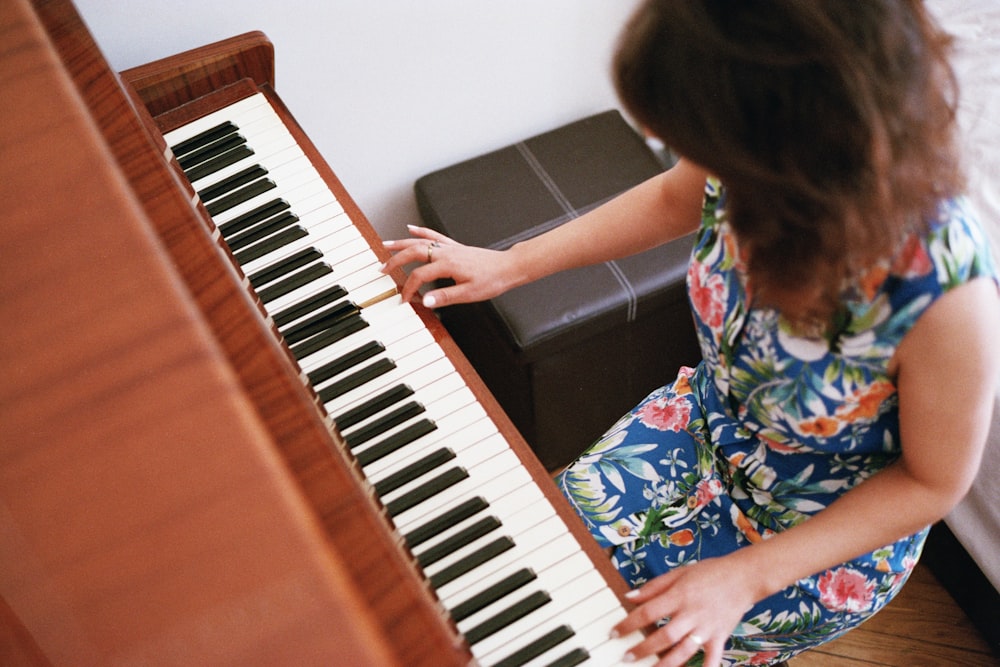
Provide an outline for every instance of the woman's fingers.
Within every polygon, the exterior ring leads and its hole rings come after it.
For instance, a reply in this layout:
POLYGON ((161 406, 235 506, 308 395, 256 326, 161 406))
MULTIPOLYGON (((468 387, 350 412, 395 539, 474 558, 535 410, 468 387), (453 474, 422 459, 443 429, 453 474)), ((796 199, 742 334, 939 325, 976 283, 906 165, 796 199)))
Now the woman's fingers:
POLYGON ((724 641, 710 641, 704 645, 703 649, 705 653, 703 664, 703 667, 717 667, 720 665, 725 643, 724 641))
POLYGON ((410 234, 415 237, 421 239, 425 239, 438 242, 444 244, 456 243, 451 238, 441 233, 429 228, 413 225, 408 225, 407 227, 410 234))
POLYGON ((668 597, 662 594, 667 592, 677 578, 680 571, 676 570, 655 578, 639 588, 628 592, 625 597, 629 601, 637 605, 614 629, 620 637, 641 629, 649 626, 670 615, 673 610, 668 597))
POLYGON ((455 284, 445 287, 436 288, 426 294, 423 300, 428 307, 433 307, 489 299, 501 293, 510 287, 511 266, 504 252, 463 245, 436 231, 423 227, 410 227, 411 238, 383 242, 392 255, 382 269, 385 274, 408 265, 414 265, 405 281, 401 295, 407 301, 412 300, 424 285, 443 279, 451 279, 455 284))

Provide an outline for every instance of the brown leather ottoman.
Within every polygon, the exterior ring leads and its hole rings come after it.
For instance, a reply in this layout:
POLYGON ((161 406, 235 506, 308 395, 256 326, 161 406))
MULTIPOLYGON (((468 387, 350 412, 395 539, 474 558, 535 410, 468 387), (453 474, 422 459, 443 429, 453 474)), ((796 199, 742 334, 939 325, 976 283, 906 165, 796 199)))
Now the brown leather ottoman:
MULTIPOLYGON (((546 467, 552 470, 567 464, 650 391, 674 379, 679 365, 695 365, 700 359, 685 288, 685 274, 693 239, 688 237, 627 259, 556 274, 483 303, 439 309, 442 321, 546 467)), ((502 249, 574 218, 663 170, 663 164, 617 111, 608 111, 424 176, 414 186, 423 223, 463 243, 502 249)))

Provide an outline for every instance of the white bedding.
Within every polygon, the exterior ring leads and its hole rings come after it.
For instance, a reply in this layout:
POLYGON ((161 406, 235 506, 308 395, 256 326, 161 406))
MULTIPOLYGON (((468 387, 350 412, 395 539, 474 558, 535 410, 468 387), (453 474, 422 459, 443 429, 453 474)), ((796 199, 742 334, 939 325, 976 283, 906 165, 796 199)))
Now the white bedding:
MULTIPOLYGON (((957 38, 957 51, 954 63, 961 87, 959 121, 963 136, 963 150, 968 178, 969 194, 993 243, 994 257, 1000 260, 1000 3, 995 0, 929 0, 928 6, 945 28, 957 38)), ((991 431, 982 467, 970 494, 946 519, 946 523, 996 588, 1000 591, 1000 385, 998 385, 991 431)))

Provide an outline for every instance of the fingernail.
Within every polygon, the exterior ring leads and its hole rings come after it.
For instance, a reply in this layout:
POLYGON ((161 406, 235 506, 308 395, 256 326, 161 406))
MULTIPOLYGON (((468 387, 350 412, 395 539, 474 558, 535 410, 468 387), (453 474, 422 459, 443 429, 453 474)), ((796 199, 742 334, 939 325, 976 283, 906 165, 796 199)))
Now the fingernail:
POLYGON ((387 264, 388 263, 382 263, 379 269, 381 273, 385 273, 386 272, 387 264))
POLYGON ((423 299, 422 303, 425 307, 430 308, 435 308, 436 301, 434 297, 430 295, 426 295, 423 299))
POLYGON ((395 240, 384 240, 382 245, 387 247, 395 244, 395 240))
POLYGON ((627 599, 633 599, 639 596, 641 591, 637 590, 633 589, 634 590, 630 590, 623 595, 627 599))
POLYGON ((616 639, 620 638, 621 635, 617 628, 612 628, 608 636, 612 639, 616 639))
POLYGON ((628 652, 623 655, 622 662, 625 663, 632 663, 636 661, 635 655, 630 652, 628 652))
POLYGON ((411 224, 407 224, 407 228, 413 230, 419 229, 419 226, 411 224))

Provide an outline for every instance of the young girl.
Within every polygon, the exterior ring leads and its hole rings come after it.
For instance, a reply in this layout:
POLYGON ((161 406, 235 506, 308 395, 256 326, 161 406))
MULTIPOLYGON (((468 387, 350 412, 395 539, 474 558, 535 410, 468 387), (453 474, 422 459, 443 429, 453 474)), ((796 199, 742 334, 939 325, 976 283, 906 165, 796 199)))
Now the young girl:
POLYGON ((954 144, 954 82, 946 59, 948 43, 917 0, 649 0, 641 5, 624 32, 614 66, 620 97, 635 119, 683 157, 675 167, 583 217, 502 252, 466 247, 425 228, 412 228, 412 238, 386 244, 395 253, 386 270, 421 260, 402 290, 408 300, 426 282, 451 277, 456 284, 427 292, 422 301, 430 307, 484 299, 559 270, 625 256, 698 230, 687 281, 704 360, 646 398, 556 479, 598 543, 608 547, 637 605, 616 631, 650 630, 625 661, 659 653, 661 665, 770 665, 836 637, 867 619, 896 595, 917 561, 927 530, 966 493, 980 462, 1000 363, 997 273, 982 232, 963 200, 954 144))

